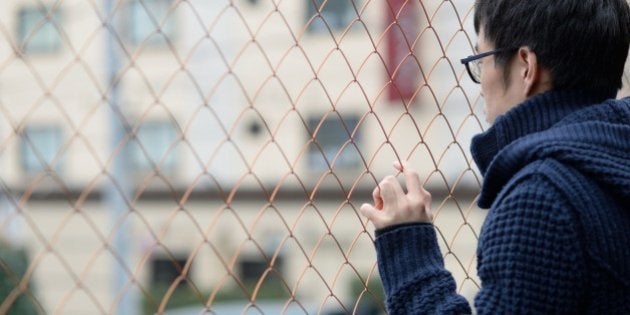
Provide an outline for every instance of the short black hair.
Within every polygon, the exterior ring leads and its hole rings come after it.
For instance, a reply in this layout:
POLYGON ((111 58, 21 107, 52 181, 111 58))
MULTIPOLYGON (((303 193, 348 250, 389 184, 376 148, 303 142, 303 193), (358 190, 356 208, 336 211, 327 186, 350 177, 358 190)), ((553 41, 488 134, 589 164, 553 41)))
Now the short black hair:
MULTIPOLYGON (((623 71, 628 54, 630 42, 630 5, 624 0, 477 0, 475 6, 474 26, 478 34, 482 27, 485 38, 495 44, 496 48, 515 48, 526 46, 535 52, 541 65, 550 71, 554 90, 578 89, 598 93, 614 93, 621 88, 623 71)), ((515 50, 509 50, 495 56, 499 65, 505 65, 515 54, 515 50)))

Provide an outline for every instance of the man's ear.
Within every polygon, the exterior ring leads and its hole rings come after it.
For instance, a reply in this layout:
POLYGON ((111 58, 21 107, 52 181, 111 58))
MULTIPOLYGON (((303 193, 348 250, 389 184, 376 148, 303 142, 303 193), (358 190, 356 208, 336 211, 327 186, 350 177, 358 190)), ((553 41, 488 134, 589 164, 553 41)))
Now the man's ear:
POLYGON ((519 78, 523 83, 523 92, 526 97, 533 95, 533 91, 536 84, 539 79, 538 61, 537 56, 530 48, 525 46, 520 48, 517 53, 517 57, 519 62, 519 78))
POLYGON ((551 88, 550 85, 549 74, 547 70, 542 67, 538 61, 537 54, 528 47, 524 46, 517 51, 518 67, 518 72, 519 78, 522 82, 523 94, 527 97, 543 92, 551 88))

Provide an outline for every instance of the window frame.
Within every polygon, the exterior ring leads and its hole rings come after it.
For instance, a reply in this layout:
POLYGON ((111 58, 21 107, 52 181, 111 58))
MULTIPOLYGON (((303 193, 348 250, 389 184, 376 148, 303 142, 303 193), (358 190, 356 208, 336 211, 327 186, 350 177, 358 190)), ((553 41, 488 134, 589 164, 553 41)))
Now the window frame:
POLYGON ((23 5, 17 10, 16 23, 16 37, 19 48, 22 53, 30 55, 49 54, 54 54, 60 52, 62 47, 62 35, 59 29, 63 23, 64 17, 60 7, 53 8, 37 5, 23 5), (33 21, 27 21, 27 16, 33 19, 33 21), (38 43, 39 38, 46 38, 41 40, 44 42, 38 43), (31 26, 26 22, 34 22, 31 26))
POLYGON ((353 20, 357 18, 352 4, 359 5, 361 0, 329 0, 318 15, 318 11, 325 0, 305 0, 305 23, 311 22, 307 27, 306 31, 311 34, 327 33, 329 28, 333 32, 341 32, 348 28, 353 20), (347 3, 343 12, 339 13, 335 13, 334 8, 334 4, 338 4, 340 3, 347 3))
POLYGON ((339 116, 336 112, 328 115, 314 115, 307 118, 307 140, 311 142, 306 153, 307 166, 310 169, 318 172, 328 170, 330 165, 335 171, 357 171, 361 166, 361 160, 360 147, 362 143, 362 135, 360 115, 352 113, 339 116), (341 134, 341 139, 337 139, 339 143, 322 143, 322 131, 327 133, 324 137, 336 132, 341 134))
MULTIPOLYGON (((175 280, 180 277, 188 261, 188 256, 184 255, 176 255, 171 257, 164 255, 152 255, 150 261, 150 277, 149 282, 152 288, 157 289, 162 289, 169 288, 175 280), (164 271, 164 267, 168 267, 168 270, 164 271)), ((180 281, 177 286, 177 288, 183 287, 186 285, 186 281, 180 281)), ((189 270, 188 274, 192 273, 193 266, 191 266, 189 270)))
POLYGON ((177 39, 178 21, 175 12, 172 7, 174 0, 127 0, 125 4, 125 14, 126 18, 125 27, 125 38, 127 42, 134 46, 163 47, 168 46, 169 42, 173 42, 177 39), (147 22, 151 24, 146 26, 142 29, 142 22, 147 22), (150 7, 155 4, 157 6, 150 7), (143 21, 138 20, 145 19, 143 21))
MULTIPOLYGON (((30 125, 21 130, 20 135, 20 163, 22 172, 27 175, 30 176, 51 170, 57 173, 61 173, 63 169, 63 162, 58 157, 64 144, 64 136, 63 129, 57 125, 30 125), (41 147, 38 140, 34 138, 36 134, 43 135, 52 135, 54 143, 45 145, 54 147, 50 153, 42 151, 41 147), (51 167, 51 163, 57 159, 56 163, 51 167)), ((44 139, 45 142, 51 139, 44 139)))
MULTIPOLYGON (((261 255, 245 255, 238 260, 238 271, 239 279, 246 284, 256 284, 265 273, 270 266, 270 261, 268 261, 261 255)), ((274 272, 267 274, 267 281, 281 281, 286 269, 287 265, 286 257, 281 254, 274 258, 273 265, 274 272)))
POLYGON ((129 168, 135 172, 141 172, 158 171, 161 173, 171 174, 177 171, 179 157, 177 140, 180 136, 180 132, 171 120, 149 120, 140 123, 133 135, 128 144, 129 168), (155 144, 155 138, 159 138, 160 143, 165 145, 158 148, 147 147, 155 144), (151 129, 156 130, 160 135, 146 135, 143 133, 151 129), (166 137, 162 138, 164 132, 168 133, 166 137), (168 126, 168 129, 162 128, 168 126))

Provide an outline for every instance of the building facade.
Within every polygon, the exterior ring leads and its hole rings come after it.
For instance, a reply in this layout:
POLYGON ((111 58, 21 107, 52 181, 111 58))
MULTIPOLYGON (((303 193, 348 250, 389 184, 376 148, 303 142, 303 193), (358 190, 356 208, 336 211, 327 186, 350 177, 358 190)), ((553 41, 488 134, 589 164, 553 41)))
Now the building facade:
MULTIPOLYGON (((170 300, 182 286, 192 293, 197 311, 230 301, 242 302, 241 313, 252 302, 275 299, 303 310, 353 310, 357 299, 356 284, 378 282, 370 227, 358 213, 358 205, 370 200, 372 189, 383 176, 392 174, 391 162, 402 158, 418 169, 435 197, 436 220, 447 259, 458 280, 460 291, 470 297, 476 292, 474 253, 476 235, 484 215, 473 206, 480 179, 467 150, 471 135, 485 129, 477 86, 470 82, 459 59, 470 54, 476 38, 471 30, 472 0, 447 1, 289 0, 136 0, 100 1, 5 0, 0 4, 0 175, 2 187, 0 226, 4 241, 26 248, 31 261, 23 278, 33 282, 32 298, 42 312, 63 314, 134 313, 145 304, 149 312, 172 307, 170 300), (117 204, 108 201, 112 195, 122 196, 117 204)), ((363 293, 365 299, 378 300, 378 293, 363 293)))

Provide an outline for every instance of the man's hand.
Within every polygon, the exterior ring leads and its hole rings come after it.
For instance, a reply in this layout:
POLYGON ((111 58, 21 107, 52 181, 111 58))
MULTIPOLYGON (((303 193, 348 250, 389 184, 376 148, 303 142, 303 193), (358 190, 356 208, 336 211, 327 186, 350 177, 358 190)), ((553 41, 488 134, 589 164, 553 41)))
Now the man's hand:
POLYGON ((431 200, 431 195, 422 187, 418 173, 397 161, 393 165, 398 171, 403 173, 405 180, 408 192, 404 192, 401 186, 394 176, 388 176, 383 179, 374 190, 372 195, 374 201, 374 205, 366 203, 361 206, 360 210, 362 214, 372 221, 376 229, 382 229, 391 226, 405 223, 422 222, 430 223, 432 220, 432 216, 430 208, 431 200))

